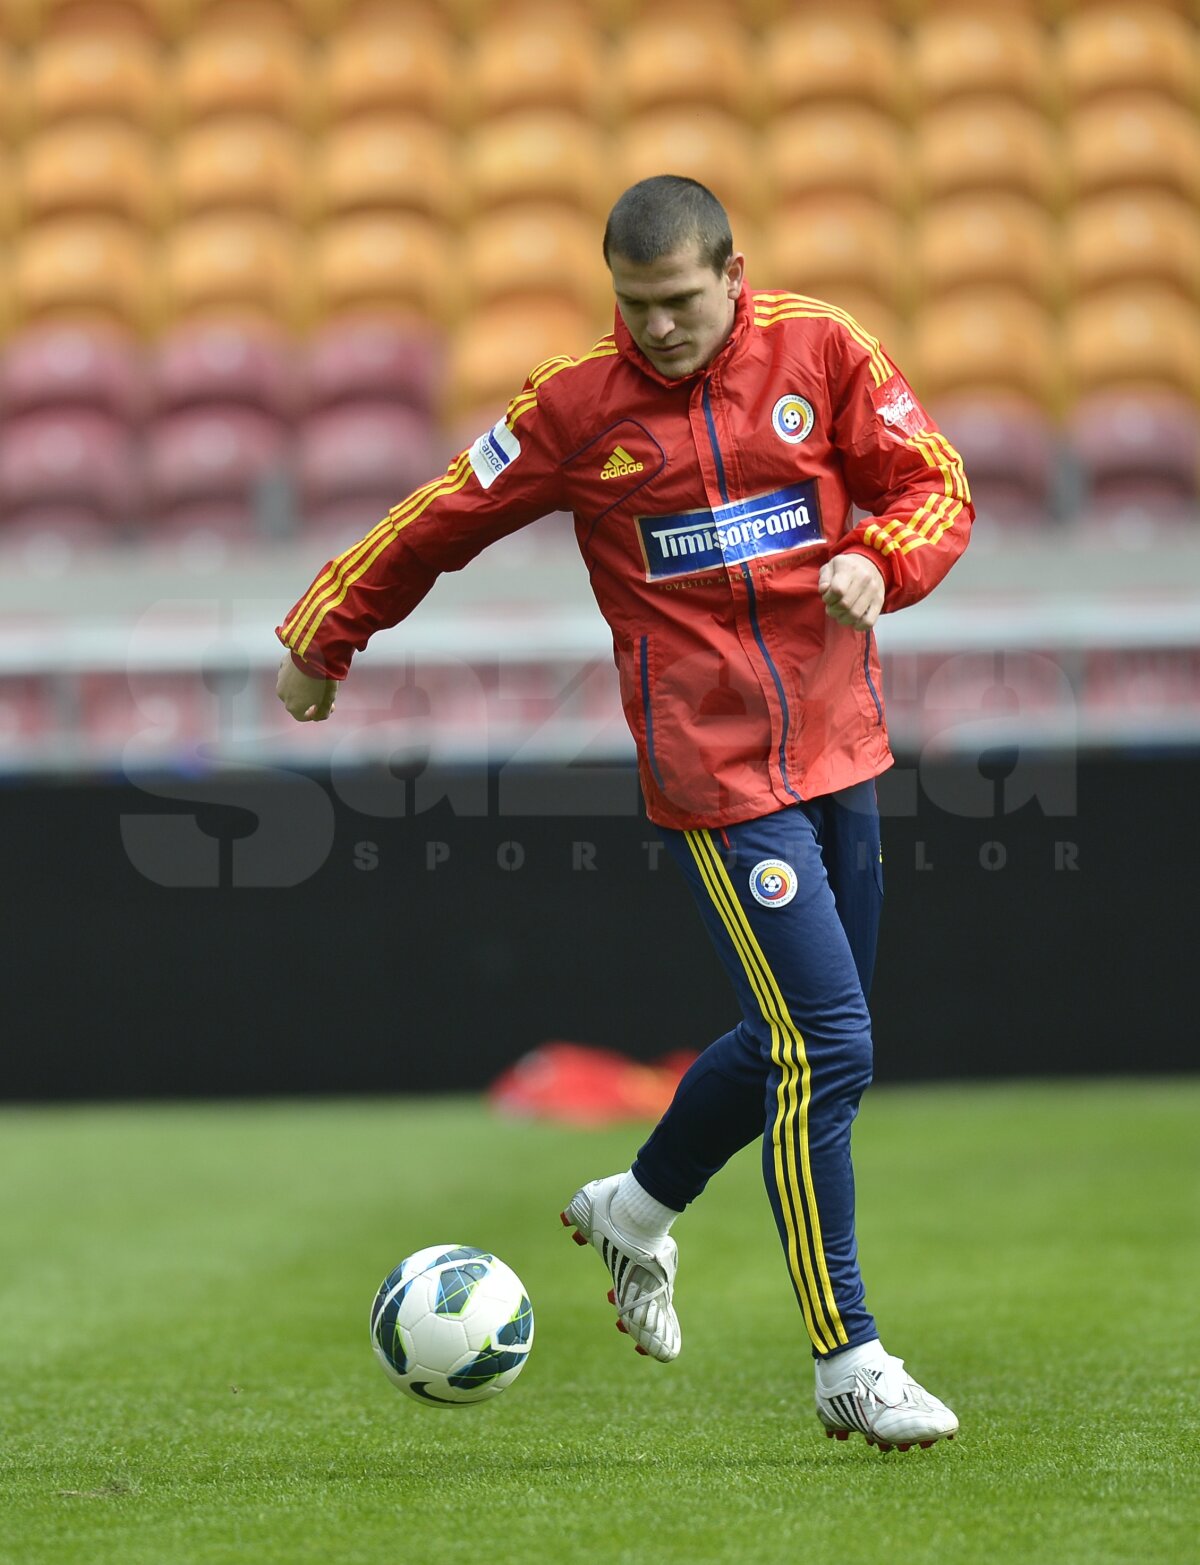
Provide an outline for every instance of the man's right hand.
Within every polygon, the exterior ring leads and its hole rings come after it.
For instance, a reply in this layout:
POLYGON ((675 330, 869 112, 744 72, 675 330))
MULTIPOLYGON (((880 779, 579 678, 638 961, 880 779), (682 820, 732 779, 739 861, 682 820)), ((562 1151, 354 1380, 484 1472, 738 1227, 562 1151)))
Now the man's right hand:
POLYGON ((280 664, 276 688, 277 696, 291 716, 298 721, 325 721, 331 714, 335 704, 338 682, 331 678, 316 678, 306 675, 295 665, 290 652, 285 652, 280 664))

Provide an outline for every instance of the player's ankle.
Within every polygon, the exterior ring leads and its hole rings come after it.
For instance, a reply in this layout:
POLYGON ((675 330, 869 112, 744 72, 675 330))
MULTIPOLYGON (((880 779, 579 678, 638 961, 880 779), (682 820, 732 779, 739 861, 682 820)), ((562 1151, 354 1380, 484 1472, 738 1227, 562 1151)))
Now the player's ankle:
POLYGON ((650 1241, 664 1237, 680 1212, 660 1202, 646 1191, 630 1170, 622 1175, 613 1196, 609 1213, 614 1224, 632 1239, 650 1241))

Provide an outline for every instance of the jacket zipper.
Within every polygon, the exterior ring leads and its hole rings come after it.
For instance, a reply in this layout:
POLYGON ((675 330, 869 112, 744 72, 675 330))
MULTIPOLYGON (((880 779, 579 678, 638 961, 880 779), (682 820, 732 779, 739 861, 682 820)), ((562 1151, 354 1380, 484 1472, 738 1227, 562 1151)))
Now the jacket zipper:
MULTIPOLYGON (((782 781, 787 792, 800 803, 802 797, 791 785, 786 762, 786 748, 790 727, 790 712, 781 677, 767 647, 759 624, 756 595, 749 566, 743 562, 740 567, 747 591, 751 625, 755 640, 773 681, 782 716, 781 736, 777 759, 782 781)), ((730 503, 723 460, 717 436, 710 400, 709 383, 706 378, 702 388, 702 406, 715 465, 719 492, 724 503, 730 503)))
POLYGON ((655 750, 648 664, 648 636, 642 635, 639 639, 639 658, 640 680, 646 743, 647 756, 654 779, 660 788, 664 787, 663 781, 658 765, 655 750))
POLYGON ((883 708, 870 671, 870 656, 873 634, 873 630, 868 630, 865 637, 864 669, 867 685, 877 712, 877 725, 882 726, 883 722, 883 708))

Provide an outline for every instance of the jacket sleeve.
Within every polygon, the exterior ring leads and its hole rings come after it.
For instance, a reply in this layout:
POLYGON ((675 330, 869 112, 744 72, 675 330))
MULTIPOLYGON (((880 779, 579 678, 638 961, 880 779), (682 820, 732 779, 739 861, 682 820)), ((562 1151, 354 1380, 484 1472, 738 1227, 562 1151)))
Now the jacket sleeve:
POLYGON ((828 367, 834 419, 834 441, 839 450, 851 500, 869 516, 844 535, 833 552, 857 552, 871 559, 884 572, 886 613, 917 602, 938 584, 966 547, 974 514, 962 459, 917 400, 910 387, 873 337, 849 317, 831 333, 828 367))
POLYGON ((373 632, 397 624, 417 606, 443 571, 461 569, 490 543, 561 507, 560 453, 562 446, 537 385, 543 377, 535 369, 500 421, 451 461, 444 475, 415 490, 355 545, 326 564, 275 632, 302 672, 319 677, 346 678, 354 652, 363 650, 373 632))

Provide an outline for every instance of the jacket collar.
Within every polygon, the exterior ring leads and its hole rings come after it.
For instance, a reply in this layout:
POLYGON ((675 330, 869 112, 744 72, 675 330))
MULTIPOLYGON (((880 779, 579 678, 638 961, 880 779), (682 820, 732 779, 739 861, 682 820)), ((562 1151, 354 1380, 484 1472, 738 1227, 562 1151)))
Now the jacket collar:
POLYGON ((753 321, 753 300, 745 280, 735 303, 735 314, 730 334, 725 343, 707 363, 686 376, 670 378, 658 371, 635 343, 618 309, 614 309, 615 321, 614 334, 621 356, 649 378, 666 387, 676 387, 706 376, 716 368, 726 364, 740 353, 753 321))

